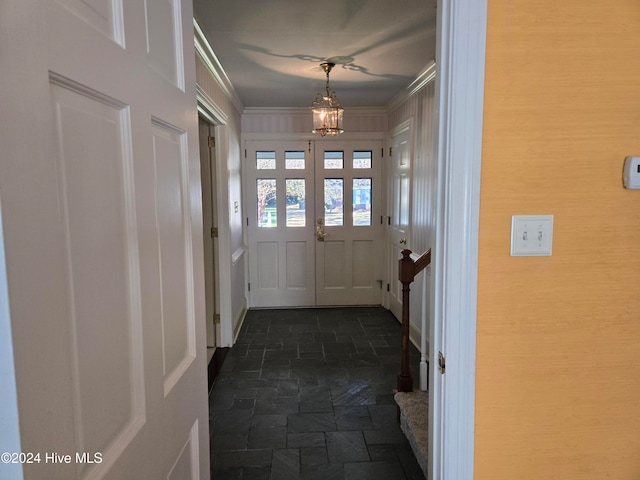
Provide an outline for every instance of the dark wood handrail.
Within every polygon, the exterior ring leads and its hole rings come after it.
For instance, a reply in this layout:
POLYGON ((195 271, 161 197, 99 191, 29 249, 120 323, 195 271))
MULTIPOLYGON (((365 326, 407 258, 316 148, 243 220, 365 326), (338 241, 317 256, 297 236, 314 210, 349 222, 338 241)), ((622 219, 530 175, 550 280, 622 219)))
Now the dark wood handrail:
POLYGON ((399 281, 403 284, 402 293, 402 327, 401 350, 401 369, 398 378, 397 390, 400 392, 408 392, 413 391, 413 380, 410 369, 410 354, 409 345, 410 323, 409 306, 410 298, 409 294, 410 290, 409 285, 415 280, 415 276, 419 273, 431 263, 431 251, 430 249, 425 252, 415 261, 411 259, 411 250, 406 249, 402 251, 402 257, 399 261, 399 281))
POLYGON ((418 259, 414 261, 414 278, 418 274, 425 268, 430 265, 431 261, 431 250, 429 249, 421 255, 418 259))

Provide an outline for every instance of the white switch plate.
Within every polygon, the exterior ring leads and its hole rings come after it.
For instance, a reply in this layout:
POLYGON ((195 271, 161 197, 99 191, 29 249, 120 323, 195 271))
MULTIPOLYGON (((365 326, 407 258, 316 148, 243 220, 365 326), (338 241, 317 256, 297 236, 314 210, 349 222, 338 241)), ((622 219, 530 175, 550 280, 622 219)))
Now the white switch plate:
POLYGON ((551 256, 552 254, 553 215, 514 215, 512 218, 511 241, 511 256, 551 256))

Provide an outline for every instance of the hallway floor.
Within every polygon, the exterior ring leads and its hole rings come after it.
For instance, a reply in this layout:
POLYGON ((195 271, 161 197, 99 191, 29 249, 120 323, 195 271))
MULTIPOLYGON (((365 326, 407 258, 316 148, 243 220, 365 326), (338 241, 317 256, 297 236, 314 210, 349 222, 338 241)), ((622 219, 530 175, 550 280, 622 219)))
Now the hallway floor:
MULTIPOLYGON (((210 396, 211 465, 212 479, 226 480, 239 479, 246 480, 331 479, 366 480, 425 479, 423 474, 404 435, 399 428, 393 395, 400 363, 400 325, 389 311, 378 307, 355 308, 268 310, 252 310, 248 312, 236 345, 229 352, 210 396)), ((414 385, 418 387, 419 353, 412 347, 411 361, 414 385)))

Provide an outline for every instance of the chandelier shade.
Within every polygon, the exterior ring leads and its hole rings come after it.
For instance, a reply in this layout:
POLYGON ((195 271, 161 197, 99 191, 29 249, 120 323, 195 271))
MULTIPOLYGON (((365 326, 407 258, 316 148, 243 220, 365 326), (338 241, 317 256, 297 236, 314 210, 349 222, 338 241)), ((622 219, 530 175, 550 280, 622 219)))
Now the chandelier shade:
POLYGON ((313 128, 312 133, 317 133, 324 137, 327 135, 338 135, 343 133, 343 114, 344 110, 334 92, 330 90, 329 83, 329 73, 336 64, 325 62, 320 65, 326 73, 326 91, 318 93, 311 106, 313 118, 313 128))

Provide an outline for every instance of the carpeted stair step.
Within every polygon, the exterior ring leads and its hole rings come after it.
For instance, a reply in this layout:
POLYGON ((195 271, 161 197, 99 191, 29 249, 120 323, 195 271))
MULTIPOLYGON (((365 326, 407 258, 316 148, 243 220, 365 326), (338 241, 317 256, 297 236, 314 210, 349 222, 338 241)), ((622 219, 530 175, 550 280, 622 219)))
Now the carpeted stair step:
POLYGON ((418 391, 412 392, 399 392, 395 394, 394 398, 400 409, 400 425, 412 448, 418 462, 426 477, 427 473, 428 443, 428 392, 418 391))

